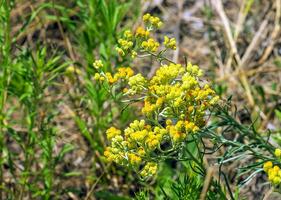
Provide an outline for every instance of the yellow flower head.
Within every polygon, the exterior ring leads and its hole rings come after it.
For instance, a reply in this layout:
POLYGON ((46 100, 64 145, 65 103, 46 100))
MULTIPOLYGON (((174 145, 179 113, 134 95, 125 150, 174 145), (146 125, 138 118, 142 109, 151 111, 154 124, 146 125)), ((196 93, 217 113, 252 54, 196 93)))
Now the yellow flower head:
POLYGON ((173 50, 176 50, 176 39, 174 38, 168 38, 166 35, 164 38, 164 43, 165 47, 173 50))
POLYGON ((150 34, 148 30, 146 30, 142 27, 138 27, 136 30, 136 34, 135 32, 136 37, 145 38, 147 38, 149 35, 150 34))
POLYGON ((124 37, 129 40, 131 40, 133 36, 132 32, 130 30, 126 30, 124 33, 124 37))
POLYGON ((136 51, 132 50, 131 53, 131 58, 134 58, 138 55, 136 51))
POLYGON ((129 91, 131 94, 135 94, 135 93, 143 91, 147 82, 147 81, 141 74, 137 74, 133 76, 129 78, 129 79, 128 83, 131 88, 130 87, 129 91))
POLYGON ((141 176, 145 178, 153 175, 156 174, 158 166, 157 163, 153 162, 148 162, 144 167, 140 174, 141 176))
POLYGON ((112 127, 110 128, 106 131, 107 139, 111 140, 113 138, 116 136, 121 135, 121 131, 120 130, 115 128, 116 127, 112 127))
POLYGON ((189 74, 200 77, 203 75, 203 71, 196 65, 194 65, 190 62, 189 61, 186 67, 186 70, 189 74))
POLYGON ((105 79, 105 77, 100 75, 100 73, 95 73, 94 78, 94 80, 99 81, 104 81, 105 79))
POLYGON ((118 42, 120 45, 122 49, 127 50, 133 47, 133 42, 125 39, 119 39, 118 42))
POLYGON ((143 16, 143 20, 145 23, 149 22, 151 15, 148 13, 143 16))
POLYGON ((132 153, 129 153, 128 156, 130 164, 135 165, 139 165, 142 161, 141 157, 138 156, 132 153))
POLYGON ((143 41, 141 45, 142 48, 147 51, 155 52, 157 51, 160 44, 153 39, 151 38, 150 37, 147 41, 143 41))
POLYGON ((274 153, 277 158, 281 158, 281 149, 277 148, 276 148, 274 153))
POLYGON ((137 152, 139 154, 137 155, 144 156, 146 152, 145 151, 143 147, 140 147, 137 152))
POLYGON ((149 14, 145 14, 143 17, 143 21, 147 24, 152 26, 156 28, 160 28, 161 27, 163 23, 158 17, 152 16, 149 14))
POLYGON ((114 76, 112 76, 112 74, 108 72, 105 74, 107 79, 110 84, 113 84, 118 81, 118 78, 114 76))
POLYGON ((96 60, 93 64, 94 68, 99 69, 103 67, 103 64, 101 60, 96 60))
POLYGON ((167 119, 166 121, 166 125, 169 126, 171 126, 173 124, 171 119, 167 119))
POLYGON ((120 79, 127 79, 134 75, 134 71, 129 67, 121 67, 117 69, 117 72, 114 76, 115 78, 120 79))
POLYGON ((157 28, 160 28, 163 24, 163 22, 157 17, 155 17, 151 16, 149 21, 151 22, 149 23, 153 24, 151 25, 157 28))

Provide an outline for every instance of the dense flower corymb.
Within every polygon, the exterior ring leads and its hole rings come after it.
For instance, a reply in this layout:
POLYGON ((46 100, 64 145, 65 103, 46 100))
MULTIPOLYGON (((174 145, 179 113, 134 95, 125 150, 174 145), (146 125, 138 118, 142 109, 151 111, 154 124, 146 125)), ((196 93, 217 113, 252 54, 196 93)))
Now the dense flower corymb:
POLYGON ((175 38, 164 37, 163 46, 156 39, 152 38, 152 31, 159 28, 162 24, 161 20, 157 17, 147 14, 143 16, 143 20, 145 27, 139 27, 134 31, 126 30, 118 41, 117 53, 122 56, 130 55, 131 57, 151 55, 161 62, 161 66, 156 72, 154 76, 149 79, 139 73, 135 75, 130 68, 119 68, 115 74, 101 72, 99 75, 94 76, 103 84, 105 80, 113 88, 119 88, 122 92, 127 102, 141 101, 142 119, 133 121, 126 129, 120 130, 114 127, 109 128, 106 133, 110 145, 105 150, 104 155, 108 161, 132 168, 142 177, 146 178, 155 174, 158 168, 158 162, 165 159, 170 156, 176 157, 180 155, 180 151, 188 137, 197 132, 206 124, 206 116, 207 112, 219 99, 212 88, 206 83, 200 80, 203 74, 202 70, 196 65, 189 63, 185 65, 173 63, 166 58, 167 63, 163 63, 161 58, 167 49, 176 50, 176 42, 175 38), (161 47, 165 47, 161 51, 161 47))
MULTIPOLYGON (((99 81, 103 82, 101 81, 107 80, 109 84, 113 84, 120 80, 127 80, 132 76, 134 75, 134 71, 129 67, 119 67, 117 70, 117 72, 113 74, 108 72, 104 73, 103 72, 99 73, 95 73, 94 78, 95 80, 99 81)), ((99 66, 103 66, 102 63, 98 63, 99 66)), ((97 64, 95 61, 94 66, 97 66, 97 64)), ((100 67, 97 67, 97 69, 100 69, 100 67)))
MULTIPOLYGON (((149 53, 156 53, 158 52, 160 48, 160 44, 157 40, 152 37, 152 31, 159 29, 162 25, 162 21, 158 17, 152 16, 149 14, 145 14, 143 17, 143 21, 145 26, 138 26, 135 31, 126 30, 123 34, 122 39, 121 37, 118 41, 118 45, 116 49, 119 55, 123 57, 127 55, 131 55, 132 58, 134 58, 140 53, 146 52, 149 53)), ((176 48, 176 42, 175 38, 171 38, 165 37, 164 40, 164 46, 166 49, 170 49, 175 50, 176 48)))
MULTIPOLYGON (((281 170, 279 166, 272 163, 272 161, 268 161, 263 164, 263 170, 267 173, 268 177, 268 179, 273 185, 277 185, 281 184, 281 170)), ((278 160, 279 159, 281 158, 281 149, 277 148, 276 148, 274 152, 274 154, 278 160)))
POLYGON ((271 183, 275 185, 279 185, 281 182, 281 171, 279 167, 280 166, 274 165, 273 167, 273 163, 270 161, 266 161, 268 162, 264 163, 264 167, 263 165, 264 170, 267 174, 268 175, 268 179, 271 183))
POLYGON ((190 134, 194 134, 205 125, 205 116, 208 109, 218 101, 218 97, 208 84, 201 82, 198 78, 203 74, 199 67, 190 63, 186 66, 170 63, 172 64, 162 66, 157 70, 155 75, 151 79, 147 79, 140 74, 137 74, 128 78, 128 90, 126 94, 130 98, 134 95, 139 96, 143 101, 142 111, 144 115, 145 119, 141 120, 136 120, 129 125, 123 132, 111 126, 107 132, 107 136, 110 142, 110 147, 106 150, 104 155, 109 161, 113 161, 121 165, 130 166, 137 170, 141 171, 141 176, 146 177, 155 174, 157 170, 157 163, 155 160, 168 152, 177 151, 178 147, 182 145, 185 140, 190 134), (161 117, 166 123, 162 124, 158 121, 161 117))

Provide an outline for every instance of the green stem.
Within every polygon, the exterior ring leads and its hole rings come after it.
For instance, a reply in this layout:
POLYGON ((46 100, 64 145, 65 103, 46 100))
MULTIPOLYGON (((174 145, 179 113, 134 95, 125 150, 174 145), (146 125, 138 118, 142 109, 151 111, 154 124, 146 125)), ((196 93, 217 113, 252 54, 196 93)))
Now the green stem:
POLYGON ((0 95, 0 184, 1 182, 0 191, 0 200, 4 199, 3 198, 4 183, 3 176, 3 164, 4 160, 3 156, 4 144, 4 133, 5 135, 4 128, 5 124, 4 120, 5 110, 4 111, 8 92, 7 93, 10 77, 10 73, 9 69, 10 61, 11 39, 10 34, 11 30, 10 17, 10 0, 5 0, 3 4, 5 12, 5 19, 6 21, 4 27, 5 33, 4 40, 4 44, 2 50, 3 62, 1 63, 3 68, 3 74, 1 78, 1 87, 2 91, 0 95))
POLYGON ((206 174, 205 169, 203 163, 199 162, 199 160, 194 156, 193 155, 188 149, 187 147, 186 150, 188 154, 192 160, 193 161, 197 164, 200 168, 199 168, 203 175, 204 174, 205 175, 206 174))

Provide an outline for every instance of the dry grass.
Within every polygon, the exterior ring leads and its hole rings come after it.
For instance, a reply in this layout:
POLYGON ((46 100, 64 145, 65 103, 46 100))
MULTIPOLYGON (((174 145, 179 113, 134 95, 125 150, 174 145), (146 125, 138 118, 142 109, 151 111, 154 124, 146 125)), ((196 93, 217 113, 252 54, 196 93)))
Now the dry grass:
MULTIPOLYGON (((241 114, 238 118, 242 122, 250 116, 244 116, 242 111, 246 106, 253 117, 260 121, 257 125, 259 130, 266 130, 273 127, 273 131, 280 129, 280 122, 273 112, 280 107, 281 73, 281 41, 280 36, 281 0, 261 0, 257 1, 245 0, 197 0, 191 1, 177 0, 151 0, 142 3, 141 13, 149 12, 161 17, 165 24, 159 36, 166 34, 176 37, 179 47, 177 51, 170 55, 172 60, 176 62, 184 63, 186 58, 199 65, 207 71, 206 76, 215 84, 222 87, 221 95, 226 98, 232 95, 233 103, 241 114)), ((78 94, 75 87, 79 88, 79 83, 74 84, 68 78, 60 80, 60 87, 48 94, 51 101, 61 102, 58 107, 60 114, 56 120, 60 129, 56 146, 57 151, 65 143, 75 144, 75 150, 65 156, 62 164, 56 168, 57 175, 61 171, 76 171, 78 176, 66 177, 61 183, 58 176, 55 184, 60 184, 62 189, 67 188, 80 188, 81 197, 69 191, 62 199, 91 199, 90 195, 94 192, 101 190, 103 186, 98 185, 102 176, 111 181, 109 188, 120 193, 126 193, 138 186, 126 185, 120 177, 111 176, 106 173, 108 166, 100 164, 100 156, 98 151, 92 152, 88 144, 79 132, 72 117, 73 112, 78 113, 81 105, 75 100, 78 94), (91 178, 93 167, 98 177, 91 178)), ((23 22, 45 1, 21 1, 11 14, 12 20, 12 34, 16 39, 18 45, 23 46, 35 47, 38 42, 46 44, 54 48, 64 50, 65 54, 63 56, 72 61, 85 62, 77 49, 76 42, 71 34, 67 32, 63 24, 56 18, 46 18, 46 13, 58 16, 59 14, 50 9, 40 12, 24 31, 21 31, 23 22)), ((257 178, 246 188, 241 192, 252 199, 264 189, 257 186, 265 178, 261 176, 257 178)), ((150 75, 157 69, 149 59, 146 63, 137 63, 140 71, 144 71, 150 75)), ((74 19, 79 9, 74 7, 68 14, 74 19)), ((208 185, 214 171, 210 170, 209 175, 205 182, 204 190, 208 185)), ((9 185, 13 185, 12 177, 4 176, 5 182, 9 185)), ((237 163, 223 170, 231 172, 237 167, 237 163)), ((206 199, 202 194, 201 199, 206 199)), ((128 17, 128 21, 133 20, 128 17)), ((238 180, 233 180, 234 184, 238 180)))

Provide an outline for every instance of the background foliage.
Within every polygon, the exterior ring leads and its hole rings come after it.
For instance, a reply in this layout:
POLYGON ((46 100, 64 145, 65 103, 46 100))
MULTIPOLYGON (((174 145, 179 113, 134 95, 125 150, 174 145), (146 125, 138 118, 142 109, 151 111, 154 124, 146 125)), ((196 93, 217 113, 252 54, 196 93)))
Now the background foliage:
POLYGON ((251 0, 210 0, 149 1, 127 0, 88 0, 52 1, 0 0, 0 184, 0 199, 191 199, 268 199, 272 190, 262 169, 264 161, 271 160, 280 165, 274 157, 274 149, 280 145, 280 123, 281 119, 280 88, 281 51, 280 31, 281 1, 251 0), (185 147, 193 159, 183 161, 167 160, 161 164, 159 172, 152 180, 145 182, 138 180, 136 174, 128 169, 106 162, 102 155, 107 142, 105 132, 107 128, 113 125, 123 128, 140 115, 137 103, 128 110, 119 98, 114 98, 102 87, 93 81, 94 69, 91 64, 97 59, 104 61, 107 72, 113 72, 117 66, 130 66, 136 71, 151 77, 159 66, 150 58, 131 60, 130 58, 120 59, 115 49, 118 39, 126 29, 135 29, 141 22, 142 15, 147 12, 160 17, 165 25, 156 35, 160 41, 164 34, 175 37, 178 42, 178 50, 168 56, 171 60, 184 64, 186 59, 202 67, 206 72, 206 77, 221 97, 223 103, 211 113, 212 117, 207 126, 196 137, 196 142, 192 142, 185 147), (202 166, 203 174, 198 173, 197 166, 202 166))

